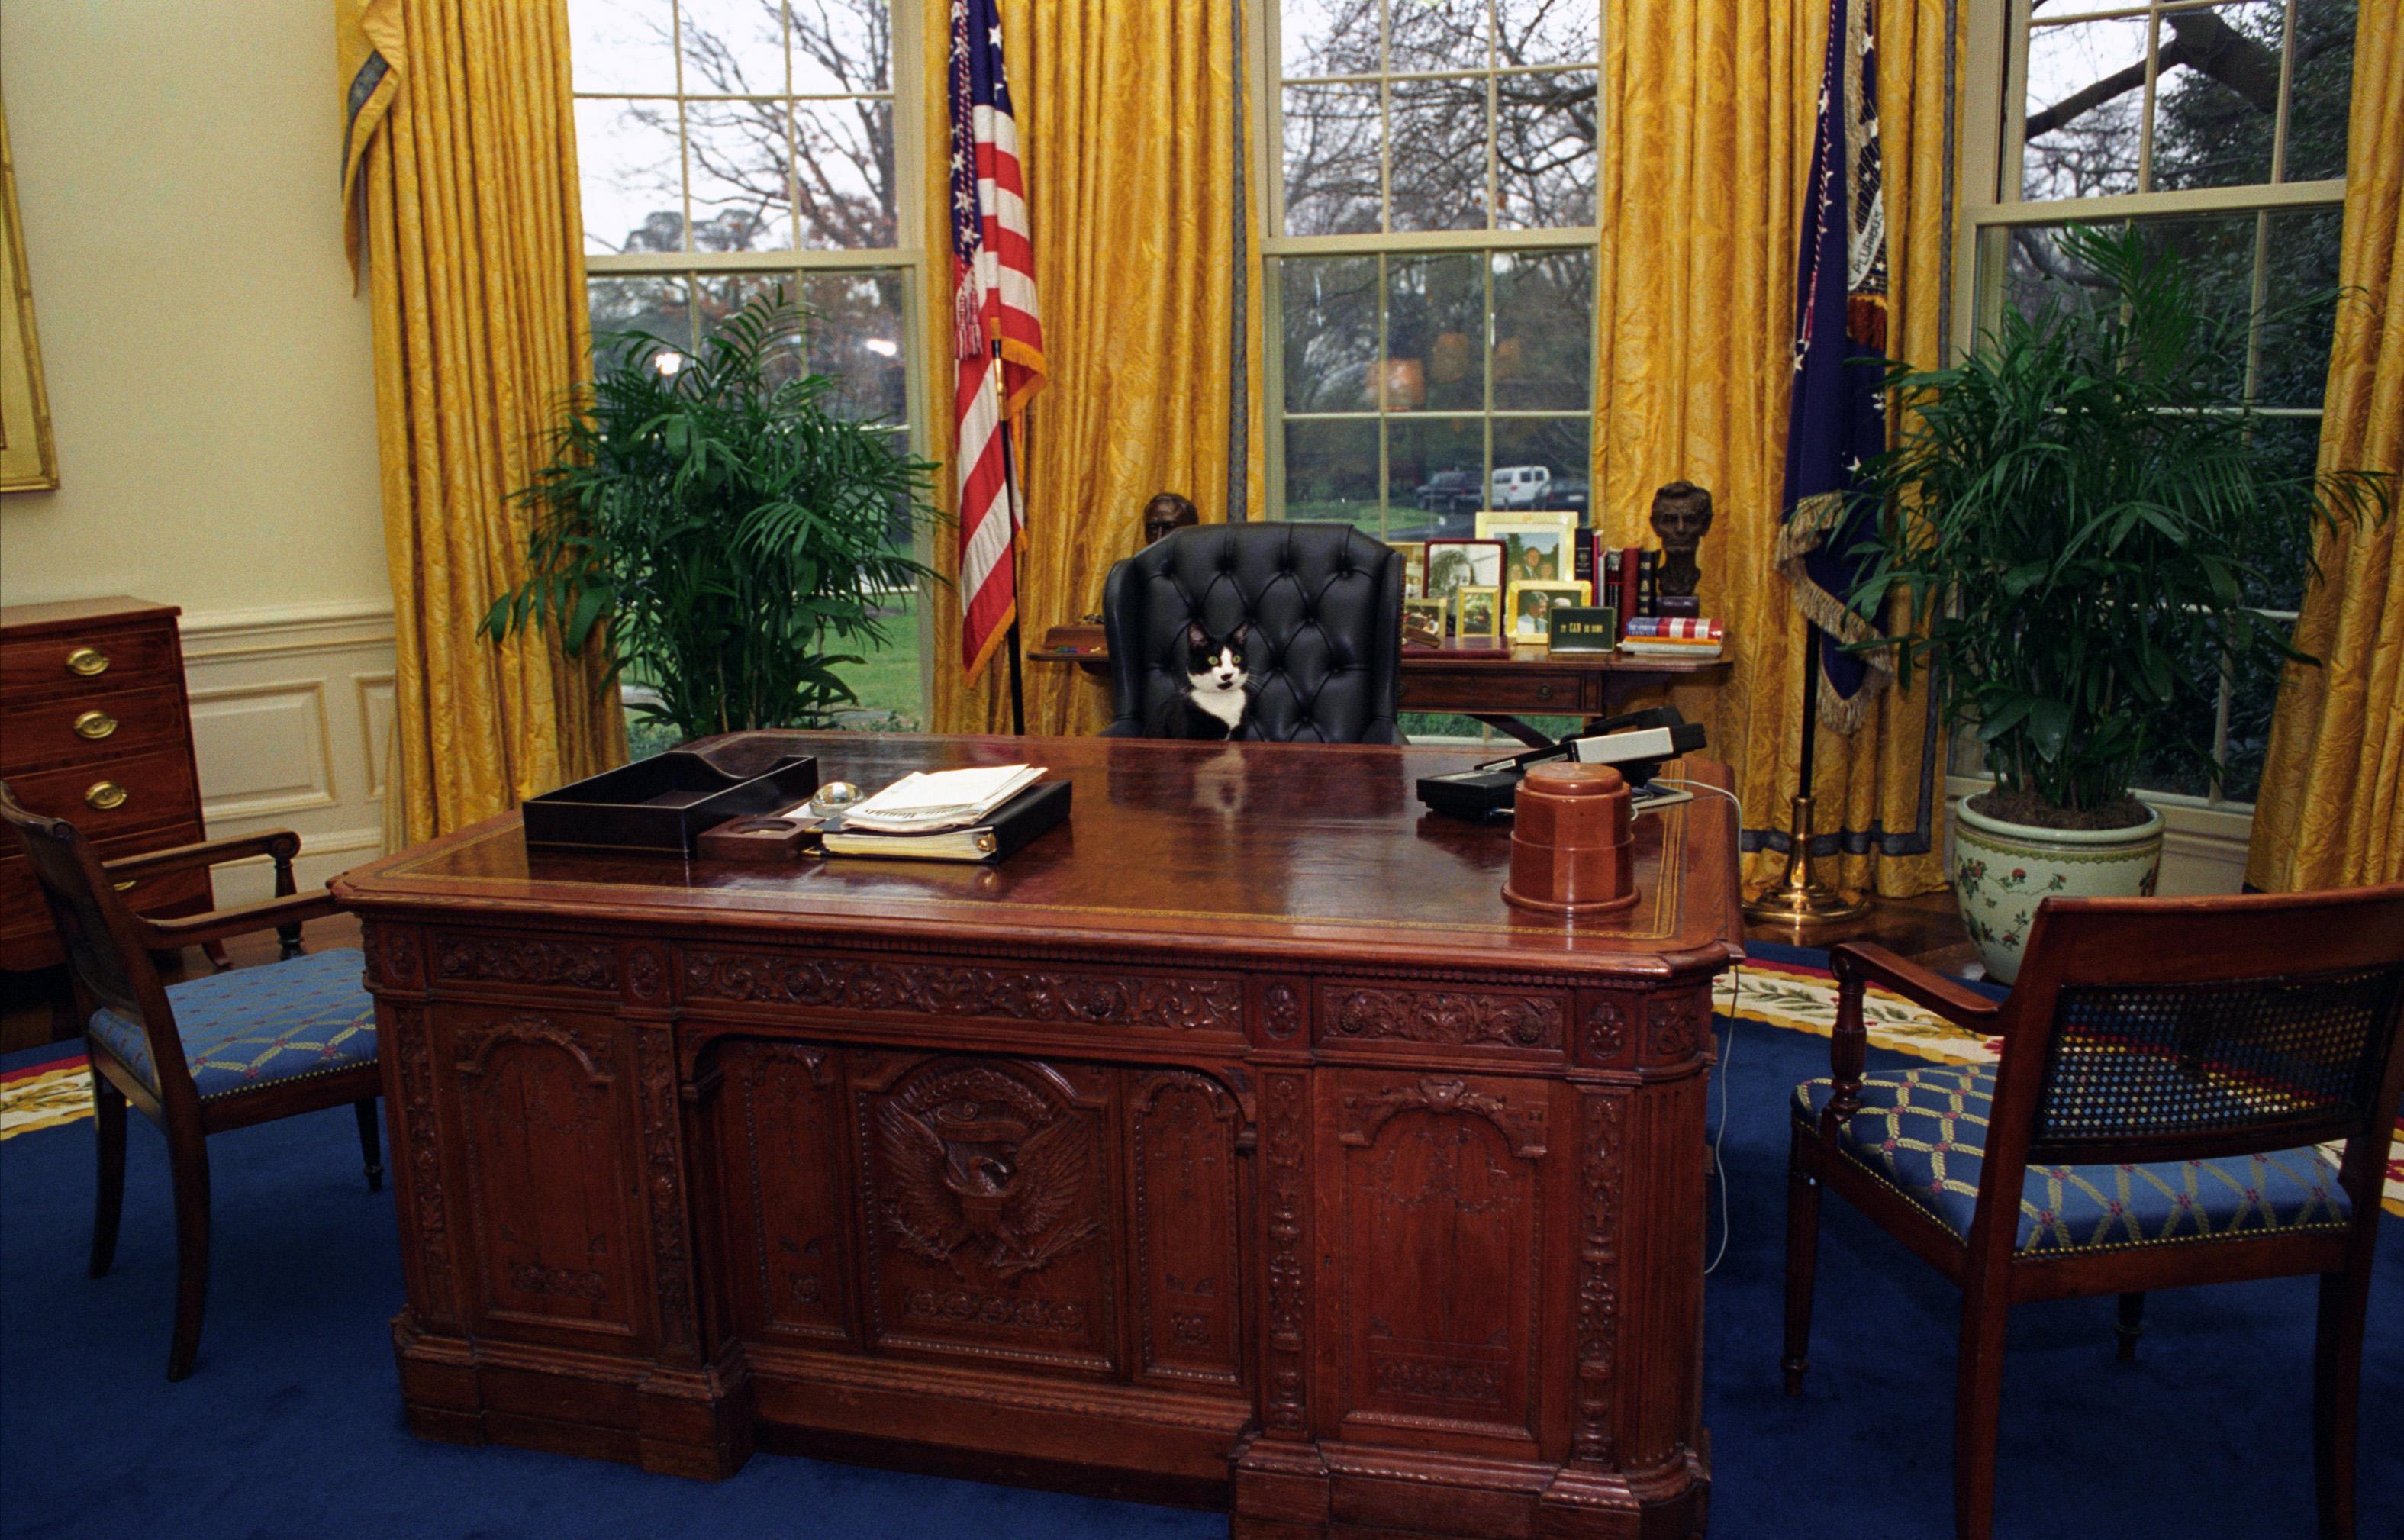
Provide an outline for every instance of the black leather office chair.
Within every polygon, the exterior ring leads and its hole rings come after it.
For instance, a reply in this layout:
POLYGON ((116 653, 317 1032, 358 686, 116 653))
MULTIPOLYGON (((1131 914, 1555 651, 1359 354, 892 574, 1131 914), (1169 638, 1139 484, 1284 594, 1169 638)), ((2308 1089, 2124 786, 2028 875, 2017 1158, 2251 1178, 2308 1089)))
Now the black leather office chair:
POLYGON ((1224 637, 1241 621, 1251 625, 1244 652, 1252 698, 1242 737, 1258 740, 1390 743, 1404 742, 1397 726, 1403 562, 1397 552, 1347 524, 1283 522, 1195 526, 1176 531, 1111 568, 1104 588, 1105 627, 1111 665, 1115 714, 1106 736, 1160 736, 1172 704, 1187 687, 1184 633, 1195 620, 1213 637, 1224 637))

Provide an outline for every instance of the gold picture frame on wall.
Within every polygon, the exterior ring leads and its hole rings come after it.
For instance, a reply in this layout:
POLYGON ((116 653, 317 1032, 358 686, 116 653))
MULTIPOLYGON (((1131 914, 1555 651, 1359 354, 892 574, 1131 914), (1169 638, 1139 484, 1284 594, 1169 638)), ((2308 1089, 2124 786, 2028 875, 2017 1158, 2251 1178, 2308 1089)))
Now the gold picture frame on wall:
POLYGON ((60 482, 35 317, 4 101, 0 101, 0 493, 56 489, 60 482))

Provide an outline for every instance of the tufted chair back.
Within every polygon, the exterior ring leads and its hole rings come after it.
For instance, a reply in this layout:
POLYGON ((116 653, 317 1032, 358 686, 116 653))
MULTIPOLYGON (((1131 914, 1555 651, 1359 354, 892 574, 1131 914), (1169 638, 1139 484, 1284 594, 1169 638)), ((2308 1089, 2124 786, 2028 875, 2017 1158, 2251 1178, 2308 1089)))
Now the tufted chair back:
POLYGON ((1346 524, 1281 522, 1203 525, 1178 530, 1111 568, 1104 588, 1105 627, 1112 674, 1114 716, 1106 736, 1160 736, 1173 701, 1186 689, 1184 631, 1191 621, 1219 637, 1250 622, 1245 655, 1252 699, 1243 736, 1249 740, 1397 743, 1403 559, 1392 549, 1346 524))

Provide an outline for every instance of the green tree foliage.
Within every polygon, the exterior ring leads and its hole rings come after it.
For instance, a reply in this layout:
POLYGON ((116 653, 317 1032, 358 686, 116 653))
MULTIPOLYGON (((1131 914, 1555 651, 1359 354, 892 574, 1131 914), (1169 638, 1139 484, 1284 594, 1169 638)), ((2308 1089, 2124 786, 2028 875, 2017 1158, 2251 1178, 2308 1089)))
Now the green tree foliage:
POLYGON ((934 514, 924 497, 932 465, 896 456, 876 426, 840 419, 824 403, 838 383, 822 375, 790 376, 802 317, 780 290, 746 303, 690 357, 646 332, 596 337, 594 385, 572 403, 552 460, 520 495, 534 512, 528 550, 532 576, 495 603, 482 628, 496 641, 527 626, 556 627, 564 647, 578 652, 598 633, 617 673, 631 668, 659 690, 661 705, 644 707, 689 736, 758 727, 821 725, 854 695, 838 670, 861 660, 843 646, 881 639, 877 597, 931 574, 890 538, 898 511, 903 523, 934 514))

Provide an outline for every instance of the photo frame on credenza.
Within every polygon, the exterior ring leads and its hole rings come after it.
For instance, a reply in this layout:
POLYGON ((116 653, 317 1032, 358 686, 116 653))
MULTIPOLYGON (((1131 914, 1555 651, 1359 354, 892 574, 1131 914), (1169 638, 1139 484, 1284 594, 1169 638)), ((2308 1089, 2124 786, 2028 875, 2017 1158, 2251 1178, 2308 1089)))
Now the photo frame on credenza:
POLYGON ((1576 514, 1569 511, 1482 511, 1476 516, 1476 537, 1500 541, 1505 549, 1502 584, 1574 581, 1576 514))
POLYGON ((1454 591, 1456 634, 1461 640, 1498 640, 1502 624, 1502 591, 1498 585, 1464 585, 1454 591))
POLYGON ((1590 600, 1590 585, 1582 580, 1515 581, 1509 586, 1504 635, 1507 639, 1517 645, 1550 645, 1550 609, 1558 605, 1586 605, 1590 600))
POLYGON ((60 483, 34 312, 32 295, 4 104, 0 102, 0 493, 55 489, 60 483))
POLYGON ((1411 598, 1404 601, 1402 623, 1402 641, 1405 648, 1430 649, 1442 647, 1445 639, 1448 604, 1444 598, 1411 598))
POLYGON ((1424 542, 1411 541, 1387 542, 1404 560, 1404 594, 1405 598, 1426 597, 1426 546, 1424 542))
POLYGON ((1424 593, 1431 597, 1450 597, 1465 586, 1499 587, 1504 581, 1505 546, 1499 540, 1448 539, 1426 541, 1426 580, 1424 593))

